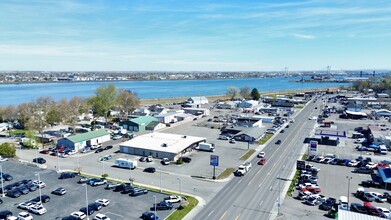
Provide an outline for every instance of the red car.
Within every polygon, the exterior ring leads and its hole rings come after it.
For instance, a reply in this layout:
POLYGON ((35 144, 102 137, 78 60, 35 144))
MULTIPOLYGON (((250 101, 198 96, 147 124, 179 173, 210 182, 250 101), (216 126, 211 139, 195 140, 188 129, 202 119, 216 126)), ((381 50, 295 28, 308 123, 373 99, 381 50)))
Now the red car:
POLYGON ((258 163, 258 165, 264 165, 266 162, 266 158, 261 158, 258 163))
POLYGON ((49 154, 51 152, 48 150, 41 150, 40 153, 43 154, 49 154))

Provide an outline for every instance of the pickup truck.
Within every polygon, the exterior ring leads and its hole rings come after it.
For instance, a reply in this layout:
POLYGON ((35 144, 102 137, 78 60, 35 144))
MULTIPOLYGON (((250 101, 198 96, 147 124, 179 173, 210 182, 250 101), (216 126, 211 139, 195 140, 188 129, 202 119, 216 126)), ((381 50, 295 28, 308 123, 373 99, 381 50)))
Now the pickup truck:
POLYGON ((251 162, 246 162, 244 163, 238 167, 239 168, 235 171, 235 175, 239 176, 243 176, 250 171, 251 167, 251 162))

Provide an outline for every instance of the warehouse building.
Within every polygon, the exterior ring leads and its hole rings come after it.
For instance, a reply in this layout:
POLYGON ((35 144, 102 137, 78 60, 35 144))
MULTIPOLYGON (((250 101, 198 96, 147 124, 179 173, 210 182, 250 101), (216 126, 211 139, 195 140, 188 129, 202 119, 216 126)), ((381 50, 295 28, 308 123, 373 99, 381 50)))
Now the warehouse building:
POLYGON ((134 118, 128 121, 123 121, 119 123, 119 125, 128 130, 131 131, 141 132, 146 130, 146 128, 150 123, 154 121, 158 121, 158 119, 154 117, 150 116, 142 116, 140 117, 134 118))
POLYGON ((202 142, 206 142, 206 138, 192 136, 172 134, 162 133, 152 133, 143 135, 134 138, 121 144, 120 145, 120 152, 128 154, 143 156, 151 156, 155 158, 167 158, 172 161, 175 161, 185 154, 195 149, 198 144, 202 142))
POLYGON ((104 129, 100 129, 100 130, 91 131, 86 133, 74 135, 64 138, 58 140, 57 142, 57 146, 61 147, 62 146, 72 150, 80 150, 86 147, 89 147, 94 145, 98 145, 102 143, 110 140, 110 133, 108 132, 104 129))

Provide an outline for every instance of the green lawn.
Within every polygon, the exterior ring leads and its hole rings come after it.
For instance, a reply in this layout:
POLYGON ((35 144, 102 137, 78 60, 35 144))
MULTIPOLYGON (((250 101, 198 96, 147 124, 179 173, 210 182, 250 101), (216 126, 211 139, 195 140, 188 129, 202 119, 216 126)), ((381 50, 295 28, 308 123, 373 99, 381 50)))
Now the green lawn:
POLYGON ((249 149, 251 150, 248 150, 245 154, 241 156, 240 160, 247 160, 254 152, 255 154, 255 150, 253 149, 249 149))
POLYGON ((235 168, 228 168, 226 169, 221 173, 218 175, 217 179, 224 179, 228 177, 234 172, 235 168))
POLYGON ((9 133, 12 135, 20 135, 25 134, 26 130, 13 130, 9 133))
POLYGON ((259 140, 259 144, 261 144, 261 145, 266 143, 273 135, 274 134, 266 134, 264 137, 259 140))
MULTIPOLYGON (((294 190, 295 186, 295 184, 299 176, 300 172, 301 171, 297 170, 296 171, 291 183, 287 192, 287 196, 291 196, 292 198, 294 190)), ((303 160, 305 161, 307 157, 307 156, 305 153, 302 157, 302 161, 303 160)))

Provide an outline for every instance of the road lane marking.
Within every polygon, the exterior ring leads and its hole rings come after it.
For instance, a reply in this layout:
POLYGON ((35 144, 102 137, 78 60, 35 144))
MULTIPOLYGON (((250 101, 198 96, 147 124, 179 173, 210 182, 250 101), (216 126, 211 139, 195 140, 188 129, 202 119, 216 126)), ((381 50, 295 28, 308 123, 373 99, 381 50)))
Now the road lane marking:
POLYGON ((225 211, 222 216, 221 216, 219 220, 223 219, 227 213, 227 211, 225 211))
POLYGON ((262 200, 260 204, 261 207, 264 201, 262 200))
POLYGON ((240 214, 234 219, 237 220, 238 220, 240 216, 240 214))
POLYGON ((269 191, 272 191, 272 184, 269 189, 269 191))
POLYGON ((237 182, 239 183, 243 180, 241 179, 237 182))
POLYGON ((208 214, 208 218, 214 211, 216 210, 213 210, 208 214))

